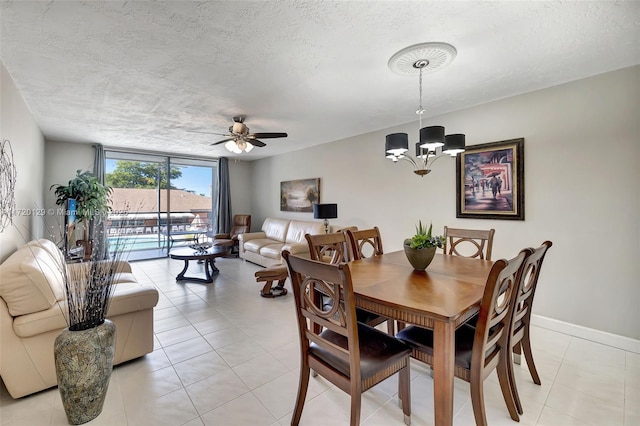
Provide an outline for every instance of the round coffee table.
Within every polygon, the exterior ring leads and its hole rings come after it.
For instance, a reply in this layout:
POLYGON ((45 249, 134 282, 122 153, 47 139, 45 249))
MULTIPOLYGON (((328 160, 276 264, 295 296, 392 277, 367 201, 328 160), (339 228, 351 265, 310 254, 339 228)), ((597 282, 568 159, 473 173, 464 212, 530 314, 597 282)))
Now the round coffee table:
POLYGON ((227 246, 212 246, 203 251, 199 251, 191 248, 180 248, 171 250, 169 254, 172 259, 184 260, 185 264, 183 270, 177 275, 176 280, 178 281, 185 280, 209 283, 213 282, 213 276, 220 272, 215 265, 215 259, 218 257, 223 257, 229 255, 231 247, 227 246), (206 278, 192 277, 184 276, 188 268, 190 260, 203 261, 206 278))

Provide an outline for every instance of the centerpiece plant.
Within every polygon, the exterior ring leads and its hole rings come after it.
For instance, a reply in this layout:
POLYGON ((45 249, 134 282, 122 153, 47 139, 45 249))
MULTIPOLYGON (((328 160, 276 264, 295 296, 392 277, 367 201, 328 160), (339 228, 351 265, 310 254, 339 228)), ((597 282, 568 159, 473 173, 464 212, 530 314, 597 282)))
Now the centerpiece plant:
POLYGON ((412 266, 417 270, 425 270, 433 259, 437 248, 442 248, 445 241, 444 237, 440 235, 436 236, 432 235, 432 222, 427 229, 420 220, 416 228, 416 233, 410 238, 404 240, 404 250, 407 257, 412 266))

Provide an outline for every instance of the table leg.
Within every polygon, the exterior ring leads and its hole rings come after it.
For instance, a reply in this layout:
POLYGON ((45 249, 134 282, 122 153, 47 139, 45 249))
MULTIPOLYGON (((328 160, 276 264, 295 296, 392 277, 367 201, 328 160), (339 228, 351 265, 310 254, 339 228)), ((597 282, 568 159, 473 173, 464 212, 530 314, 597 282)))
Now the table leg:
POLYGON ((184 260, 184 267, 182 271, 177 275, 176 280, 183 280, 186 272, 188 268, 188 260, 184 260))
POLYGON ((451 426, 453 423, 454 364, 455 344, 455 328, 453 323, 439 321, 435 321, 434 328, 434 362, 433 366, 434 378, 434 407, 435 425, 451 426))
POLYGON ((215 259, 207 259, 206 258, 204 267, 207 281, 212 282, 213 280, 213 276, 219 273, 218 269, 215 265, 215 259))

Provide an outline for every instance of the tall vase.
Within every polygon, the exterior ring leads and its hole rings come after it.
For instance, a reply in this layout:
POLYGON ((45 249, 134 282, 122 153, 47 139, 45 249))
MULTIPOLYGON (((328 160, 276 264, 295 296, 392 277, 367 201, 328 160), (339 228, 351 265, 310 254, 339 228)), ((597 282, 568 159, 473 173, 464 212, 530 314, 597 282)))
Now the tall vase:
POLYGON ((412 248, 408 245, 404 245, 404 250, 407 258, 415 270, 425 270, 434 258, 436 250, 436 247, 425 248, 419 249, 412 248))
POLYGON ((113 366, 116 328, 112 321, 107 320, 102 324, 87 330, 77 331, 70 331, 67 327, 55 340, 54 349, 55 363, 58 387, 69 424, 76 425, 85 423, 95 418, 101 413, 105 399, 113 366))

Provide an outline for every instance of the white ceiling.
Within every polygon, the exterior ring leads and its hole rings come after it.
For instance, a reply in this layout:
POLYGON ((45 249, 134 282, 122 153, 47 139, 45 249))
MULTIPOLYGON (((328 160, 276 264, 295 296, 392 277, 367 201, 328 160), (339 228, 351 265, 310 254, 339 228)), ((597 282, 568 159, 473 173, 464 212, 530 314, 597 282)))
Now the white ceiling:
MULTIPOLYGON (((410 45, 430 41, 451 43, 459 52, 449 67, 424 77, 424 102, 428 117, 640 63, 640 1, 496 1, 214 1, 200 2, 178 1, 28 1, 1 1, 1 58, 46 137, 52 139, 203 156, 233 156, 222 145, 210 146, 220 136, 191 133, 186 130, 226 133, 234 115, 244 114, 251 132, 288 132, 289 138, 264 140, 268 146, 237 157, 244 159, 262 158, 414 121, 418 99, 417 77, 400 76, 387 69, 387 61, 395 52, 410 45)), ((447 129, 450 134, 465 129, 447 129)))

